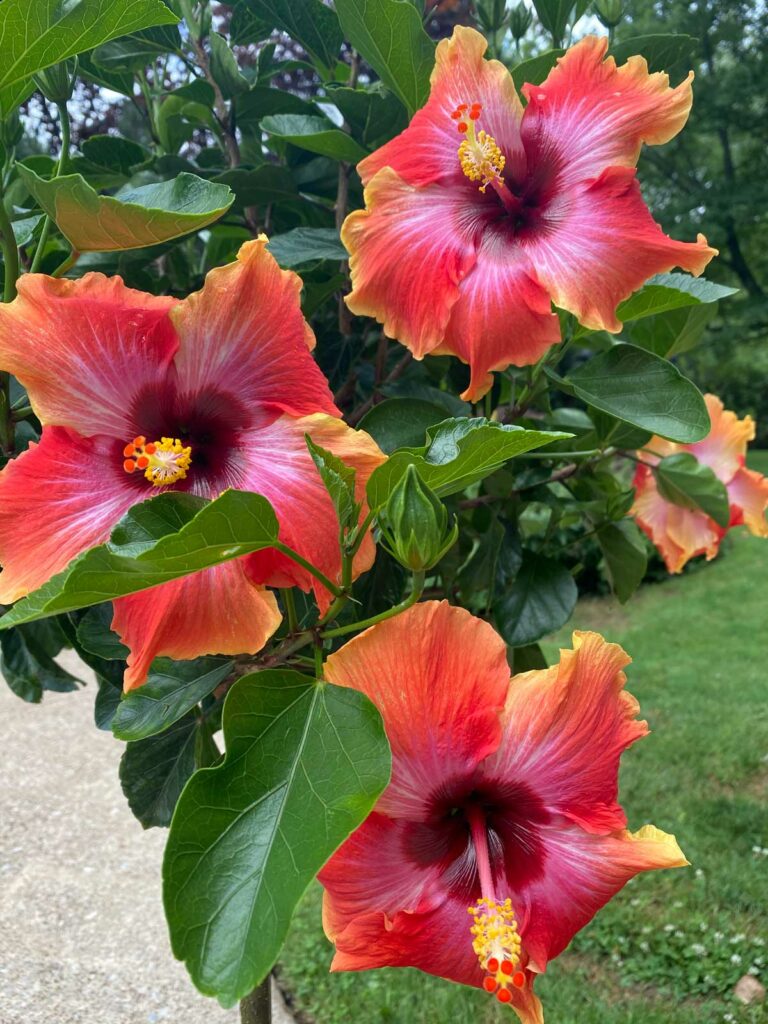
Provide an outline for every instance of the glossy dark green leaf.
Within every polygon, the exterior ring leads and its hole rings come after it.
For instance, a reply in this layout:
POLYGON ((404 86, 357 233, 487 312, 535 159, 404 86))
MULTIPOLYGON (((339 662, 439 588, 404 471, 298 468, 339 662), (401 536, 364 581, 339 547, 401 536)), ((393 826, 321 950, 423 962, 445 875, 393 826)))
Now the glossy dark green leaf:
POLYGON ((348 255, 340 240, 338 231, 334 228, 297 227, 283 234, 272 235, 267 248, 283 268, 292 268, 310 262, 325 259, 340 261, 347 259, 348 255))
POLYGON ((266 24, 282 30, 302 45, 319 69, 329 74, 335 67, 343 40, 342 33, 336 16, 333 11, 319 0, 240 0, 240 7, 266 24))
POLYGON ((361 420, 359 426, 372 436, 382 450, 389 455, 399 448, 423 446, 425 442, 427 429, 445 420, 446 416, 445 408, 417 398, 390 398, 374 406, 361 420))
POLYGON ((569 571, 561 563, 526 550, 523 555, 522 563, 512 585, 495 600, 493 608, 495 622, 504 640, 512 647, 529 645, 565 624, 572 614, 578 595, 577 587, 569 571))
POLYGON ((144 828, 168 826, 183 788, 195 769, 195 754, 198 728, 196 715, 189 713, 177 721, 164 732, 138 741, 128 743, 121 759, 119 772, 121 785, 132 812, 144 828))
POLYGON ((510 649, 509 655, 511 656, 511 668, 514 674, 517 674, 534 670, 546 669, 548 665, 546 658, 539 644, 531 644, 529 645, 521 646, 510 649))
POLYGON ((132 0, 128 3, 111 0, 81 0, 65 2, 61 0, 3 0, 0 12, 3 62, 0 71, 0 117, 4 117, 31 92, 31 76, 37 72, 60 62, 71 56, 90 50, 111 39, 129 32, 153 26, 175 23, 178 19, 162 0, 132 0))
POLYGON ((405 128, 407 124, 407 114, 402 104, 395 95, 378 85, 367 89, 343 87, 329 88, 328 97, 336 106, 347 122, 354 137, 370 148, 389 140, 405 128))
POLYGON ((618 600, 623 604, 630 598, 642 581, 647 567, 647 554, 645 542, 637 526, 630 519, 623 519, 616 522, 603 524, 597 531, 597 539, 604 557, 611 587, 618 600))
POLYGON ((701 304, 668 310, 657 315, 648 316, 630 323, 626 329, 632 343, 664 357, 670 358, 694 348, 701 338, 707 325, 715 317, 717 310, 716 304, 701 304))
POLYGON ((278 524, 274 512, 266 499, 258 495, 235 491, 227 491, 210 504, 181 492, 164 494, 133 507, 115 527, 109 542, 81 554, 64 570, 39 589, 20 601, 0 619, 0 629, 109 600, 155 586, 222 562, 273 546, 277 540, 278 524))
POLYGON ((727 489, 710 468, 697 460, 695 456, 688 451, 668 456, 660 460, 655 469, 656 482, 659 493, 668 501, 685 508, 703 511, 722 527, 727 527, 730 520, 730 505, 727 489))
POLYGON ((381 507, 404 474, 408 465, 414 464, 423 480, 440 496, 455 493, 499 469, 508 459, 572 435, 564 433, 527 430, 514 426, 506 426, 480 418, 446 420, 427 430, 428 444, 398 451, 372 473, 367 486, 369 506, 373 509, 381 507))
POLYGON ((246 45, 263 41, 271 34, 273 26, 270 21, 264 19, 255 14, 250 7, 248 0, 236 0, 229 26, 230 41, 235 45, 246 45))
POLYGON ((122 687, 111 679, 101 676, 97 676, 98 689, 94 705, 94 721, 97 728, 103 731, 110 731, 113 719, 122 697, 122 687))
POLYGON ((209 42, 211 49, 211 74, 218 85, 224 97, 230 99, 249 90, 249 82, 241 73, 237 60, 224 37, 217 32, 212 32, 209 38, 209 42))
POLYGON ((134 75, 129 72, 107 70, 94 62, 91 53, 79 54, 78 61, 78 75, 82 78, 128 97, 133 96, 134 86, 134 75))
POLYGON ((81 145, 81 150, 83 154, 91 163, 101 167, 116 171, 127 177, 131 175, 135 168, 146 163, 152 158, 152 154, 142 146, 133 141, 119 136, 97 135, 88 138, 81 145))
POLYGON ((159 56, 179 52, 181 48, 181 38, 178 28, 174 25, 165 25, 144 30, 117 38, 98 47, 92 53, 93 62, 99 67, 109 72, 141 72, 159 56))
POLYGON ((307 433, 305 438, 310 454, 329 494, 335 508, 340 528, 343 530, 356 525, 361 507, 355 498, 355 488, 356 470, 351 466, 346 465, 338 456, 316 444, 307 433))
POLYGON ((618 306, 617 318, 624 323, 672 310, 690 306, 715 303, 722 299, 738 293, 738 289, 714 283, 702 278, 697 278, 681 273, 667 273, 654 276, 638 291, 618 306))
MULTIPOLYGON (((617 344, 610 349, 595 356, 569 373, 564 382, 576 396, 589 404, 622 420, 666 438, 683 443, 693 443, 705 437, 710 428, 709 416, 701 393, 672 363, 643 349, 627 344, 617 344)), ((559 382, 555 374, 549 374, 559 382)))
POLYGON ((379 76, 386 86, 400 98, 411 115, 424 104, 429 94, 429 79, 434 63, 434 44, 424 30, 420 10, 408 0, 335 0, 335 7, 345 36, 379 76))
POLYGON ((650 72, 667 71, 676 63, 683 61, 689 66, 694 57, 699 46, 699 40, 693 36, 685 34, 651 34, 653 35, 638 36, 623 40, 611 46, 610 52, 618 64, 623 64, 631 56, 640 55, 646 59, 650 72))
POLYGON ((119 636, 111 630, 111 624, 114 612, 112 604, 108 602, 90 608, 84 613, 77 626, 77 639, 80 646, 97 657, 108 661, 112 660, 123 661, 128 657, 129 649, 120 640, 119 636))
POLYGON ((127 250, 157 244, 203 228, 223 215, 231 205, 234 197, 227 186, 210 182, 191 174, 183 173, 170 181, 152 184, 121 192, 119 196, 101 196, 79 175, 66 175, 45 181, 27 167, 19 165, 18 170, 28 188, 44 211, 53 219, 62 233, 77 252, 127 250))
POLYGON ((505 528, 495 517, 489 525, 478 537, 468 558, 459 570, 458 581, 464 595, 469 597, 488 591, 492 594, 497 574, 498 561, 505 538, 505 528))
POLYGON ((40 703, 44 691, 69 692, 77 690, 79 681, 53 659, 62 646, 61 638, 57 639, 56 626, 52 623, 40 623, 35 625, 22 626, 0 636, 0 669, 10 689, 25 702, 40 703))
POLYGON ((234 663, 229 659, 218 657, 203 657, 190 661, 176 661, 166 658, 157 658, 153 662, 146 682, 140 687, 128 692, 121 701, 112 723, 112 731, 118 739, 134 741, 140 740, 161 732, 178 720, 209 694, 231 673, 234 663))
POLYGON ((523 61, 512 68, 511 73, 515 85, 519 92, 526 82, 535 85, 541 84, 547 77, 549 73, 555 66, 558 59, 564 55, 565 49, 555 48, 523 61))
MULTIPOLYGON (((278 114, 300 114, 317 116, 317 108, 300 97, 281 89, 256 85, 248 93, 240 95, 235 99, 235 105, 238 127, 245 133, 253 132, 261 134, 260 121, 267 116, 278 114)), ((280 170, 285 175, 285 169, 280 170)))
POLYGON ((366 151, 349 135, 324 117, 295 114, 276 114, 264 118, 261 122, 261 128, 271 136, 282 139, 311 152, 338 160, 355 163, 366 157, 366 151))
POLYGON ((389 779, 390 761, 382 721, 373 705, 359 692, 313 681, 292 671, 267 670, 240 680, 226 698, 223 721, 227 755, 218 767, 197 772, 178 801, 166 849, 163 872, 165 906, 174 954, 185 962, 196 986, 228 1007, 254 989, 269 972, 282 946, 295 906, 320 867, 340 844, 366 817, 389 779))

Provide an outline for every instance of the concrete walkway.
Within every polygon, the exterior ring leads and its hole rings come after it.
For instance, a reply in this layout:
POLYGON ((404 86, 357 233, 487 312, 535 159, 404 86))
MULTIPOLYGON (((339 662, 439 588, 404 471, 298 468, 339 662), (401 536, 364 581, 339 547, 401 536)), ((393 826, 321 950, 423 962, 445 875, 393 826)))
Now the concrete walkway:
MULTIPOLYGON (((92 716, 95 684, 71 694, 46 693, 41 705, 27 705, 14 696, 0 678, 0 972, 0 1023, 14 1024, 237 1024, 238 1010, 226 1011, 194 990, 184 968, 171 954, 162 908, 160 866, 167 831, 157 828, 145 833, 129 811, 118 782, 118 763, 124 745, 94 727, 92 716)), ((290 1024, 282 1005, 275 1007, 275 1024, 290 1024)))

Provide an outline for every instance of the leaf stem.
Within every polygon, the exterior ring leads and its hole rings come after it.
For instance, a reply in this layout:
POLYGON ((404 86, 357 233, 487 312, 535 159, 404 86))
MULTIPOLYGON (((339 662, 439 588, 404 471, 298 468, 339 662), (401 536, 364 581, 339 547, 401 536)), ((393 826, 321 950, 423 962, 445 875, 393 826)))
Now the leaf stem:
POLYGON ((318 580, 336 598, 342 597, 343 591, 338 585, 334 583, 320 570, 287 545, 277 541, 273 546, 275 550, 279 551, 295 562, 306 570, 318 580))
POLYGON ((0 197, 0 245, 2 249, 3 259, 5 269, 3 302, 11 302, 16 296, 16 282, 19 276, 19 259, 18 248, 14 231, 4 204, 0 197))
POLYGON ((240 1016, 241 1024, 271 1024, 272 1020, 271 997, 271 977, 269 973, 256 989, 240 1001, 240 1016))
POLYGON ((422 571, 413 573, 412 589, 410 594, 404 601, 382 613, 360 621, 320 633, 321 639, 328 639, 346 635, 352 632, 361 631, 395 616, 408 609, 418 601, 423 592, 424 587, 425 573, 422 571))
POLYGON ((281 592, 289 624, 289 632, 292 634, 297 633, 299 629, 295 600, 292 588, 284 588, 281 592))
POLYGON ((68 256, 56 269, 52 271, 51 276, 55 278, 59 278, 65 275, 79 260, 81 253, 73 248, 68 256))
MULTIPOLYGON (((70 120, 66 103, 56 104, 60 119, 61 139, 61 149, 54 177, 60 177, 65 171, 69 156, 71 133, 70 120)), ((30 273, 38 272, 50 231, 52 222, 50 217, 46 215, 30 269, 30 273)))

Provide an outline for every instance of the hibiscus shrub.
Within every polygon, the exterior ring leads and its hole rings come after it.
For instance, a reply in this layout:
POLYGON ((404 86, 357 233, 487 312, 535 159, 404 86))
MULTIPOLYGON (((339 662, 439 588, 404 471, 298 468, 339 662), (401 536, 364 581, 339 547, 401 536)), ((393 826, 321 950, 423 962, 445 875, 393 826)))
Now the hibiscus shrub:
MULTIPOLYGON (((325 929, 336 944, 334 970, 410 965, 488 991, 530 1023, 542 1019, 533 979, 634 873, 687 863, 674 838, 649 825, 630 833, 616 793, 619 755, 647 729, 624 685, 625 653, 596 634, 577 634, 557 665, 547 666, 537 641, 569 620, 581 585, 601 576, 624 603, 644 579, 650 538, 673 573, 698 554, 713 558, 726 531, 740 524, 765 537, 768 482, 744 465, 754 426, 683 376, 673 360, 695 344, 716 303, 734 291, 700 276, 716 253, 704 238, 675 240, 661 231, 642 198, 635 167, 642 145, 662 145, 682 130, 692 103, 692 73, 665 74, 685 64, 689 37, 652 35, 619 45, 580 30, 584 5, 536 0, 536 13, 487 0, 474 6, 405 0, 112 0, 0 3, 3 304, 0 308, 0 577, 2 670, 11 689, 25 701, 79 686, 55 658, 68 647, 96 674, 95 724, 125 742, 119 781, 142 826, 169 826, 163 892, 173 948, 199 989, 264 1021, 263 994, 297 903, 317 872, 326 889, 325 929), (58 151, 41 126, 40 113, 58 130, 58 151)), ((621 5, 604 4, 600 15, 612 32, 621 5)))

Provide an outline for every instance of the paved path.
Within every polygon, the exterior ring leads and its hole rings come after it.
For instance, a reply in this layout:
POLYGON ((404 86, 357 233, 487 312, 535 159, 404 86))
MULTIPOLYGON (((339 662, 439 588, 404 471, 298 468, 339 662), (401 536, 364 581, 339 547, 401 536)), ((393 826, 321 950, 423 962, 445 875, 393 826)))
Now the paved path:
MULTIPOLYGON (((236 1024, 240 1015, 198 994, 171 953, 161 906, 160 866, 166 831, 155 828, 145 833, 130 812, 121 791, 117 771, 123 744, 96 729, 91 718, 95 686, 70 694, 47 693, 40 705, 27 705, 14 696, 0 678, 0 990, 0 1024, 236 1024)), ((289 1024, 290 1020, 281 1007, 275 1007, 275 1024, 289 1024)))

